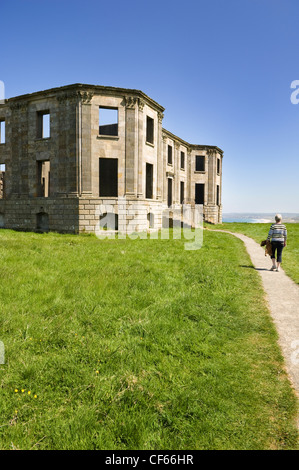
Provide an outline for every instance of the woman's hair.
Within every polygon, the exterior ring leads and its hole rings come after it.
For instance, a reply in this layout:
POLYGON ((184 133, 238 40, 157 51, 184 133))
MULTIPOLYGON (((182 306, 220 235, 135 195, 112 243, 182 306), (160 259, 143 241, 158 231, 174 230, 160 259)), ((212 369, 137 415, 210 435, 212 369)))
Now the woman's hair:
POLYGON ((275 216, 275 220, 276 222, 280 222, 282 219, 282 215, 280 214, 276 214, 275 216))

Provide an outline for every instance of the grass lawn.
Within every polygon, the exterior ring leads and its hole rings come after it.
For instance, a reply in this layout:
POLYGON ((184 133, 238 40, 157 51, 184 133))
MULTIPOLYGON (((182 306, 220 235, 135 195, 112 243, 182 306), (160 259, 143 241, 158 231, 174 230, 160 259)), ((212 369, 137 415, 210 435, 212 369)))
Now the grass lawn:
MULTIPOLYGON (((299 223, 286 223, 288 234, 287 246, 284 248, 282 258, 282 266, 286 273, 299 285, 299 223)), ((271 224, 259 223, 222 223, 224 224, 214 225, 206 224, 206 227, 210 229, 219 229, 242 233, 254 239, 259 243, 263 240, 267 238, 268 232, 271 224)), ((271 261, 269 257, 269 269, 271 266, 271 261)))
POLYGON ((0 449, 7 449, 214 449, 297 449, 298 437, 295 423, 297 403, 285 373, 276 333, 264 300, 258 272, 240 267, 249 263, 249 258, 241 241, 220 233, 204 231, 204 246, 198 251, 184 251, 184 240, 98 240, 95 236, 19 233, 7 230, 0 230, 1 277, 0 290, 0 340, 5 344, 5 364, 0 366, 0 449))

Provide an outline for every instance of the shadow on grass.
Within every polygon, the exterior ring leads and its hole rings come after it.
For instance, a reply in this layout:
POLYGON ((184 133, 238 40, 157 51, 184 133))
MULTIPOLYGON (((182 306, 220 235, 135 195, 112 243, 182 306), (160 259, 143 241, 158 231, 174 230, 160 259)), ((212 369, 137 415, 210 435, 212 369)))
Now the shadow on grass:
POLYGON ((257 268, 253 266, 242 265, 238 265, 240 266, 238 267, 249 268, 259 271, 270 271, 270 269, 264 268, 257 268))

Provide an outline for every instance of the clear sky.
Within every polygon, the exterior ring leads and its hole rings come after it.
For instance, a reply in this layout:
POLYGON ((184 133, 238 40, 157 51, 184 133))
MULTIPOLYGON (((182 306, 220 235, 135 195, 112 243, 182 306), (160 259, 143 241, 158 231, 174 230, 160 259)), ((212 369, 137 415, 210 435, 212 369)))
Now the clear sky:
POLYGON ((223 212, 299 212, 298 196, 299 158, 299 105, 291 104, 291 83, 299 78, 299 0, 293 0, 104 0, 0 0, 0 20, 1 42, 0 78, 5 84, 6 98, 49 88, 75 83, 82 83, 140 89, 166 108, 162 126, 190 143, 216 145, 224 150, 223 173, 223 212))

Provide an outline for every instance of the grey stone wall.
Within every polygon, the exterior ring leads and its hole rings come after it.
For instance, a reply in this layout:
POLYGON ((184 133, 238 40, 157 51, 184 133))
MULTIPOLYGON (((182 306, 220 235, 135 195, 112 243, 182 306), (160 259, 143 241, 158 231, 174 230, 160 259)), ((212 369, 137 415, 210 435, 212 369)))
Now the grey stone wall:
POLYGON ((2 213, 3 227, 16 230, 33 231, 38 230, 38 214, 47 214, 49 222, 49 230, 68 233, 79 233, 79 219, 78 208, 79 202, 78 198, 30 198, 26 197, 18 198, 13 197, 9 199, 0 200, 0 215, 2 213))
MULTIPOLYGON (((217 147, 200 145, 192 145, 162 128, 164 108, 139 90, 133 90, 76 84, 12 98, 0 105, 0 120, 5 120, 5 143, 0 144, 0 165, 5 164, 5 198, 0 186, 0 227, 24 230, 39 230, 46 229, 69 233, 94 232, 103 216, 101 211, 105 205, 111 206, 111 212, 118 215, 118 230, 125 229, 123 219, 132 231, 162 228, 163 208, 167 207, 168 196, 167 179, 172 178, 173 195, 172 200, 174 207, 180 207, 180 186, 184 182, 184 202, 194 204, 195 186, 199 182, 205 185, 204 210, 205 219, 213 223, 222 222, 221 194, 222 190, 222 150, 217 147), (101 198, 99 190, 99 158, 113 158, 118 160, 118 196, 126 198, 125 204, 115 198, 101 198), (101 135, 99 127, 99 107, 118 109, 117 135, 101 135), (38 174, 41 162, 47 162, 47 176, 50 169, 49 197, 41 197, 38 174), (146 199, 146 163, 153 166, 153 191, 151 199, 146 199), (50 113, 50 135, 45 137, 41 133, 41 117, 44 113, 50 113), (206 156, 205 172, 195 172, 195 158, 198 154, 206 156), (153 142, 146 142, 146 127, 148 118, 153 120, 153 142), (168 164, 167 155, 168 144, 172 147, 172 163, 168 164), (185 166, 181 169, 181 152, 185 153, 185 166), (126 218, 121 214, 126 205, 126 218), (217 159, 221 161, 217 174, 217 159), (219 188, 219 199, 217 202, 217 184, 219 188)), ((48 184, 46 175, 43 183, 48 184)))

